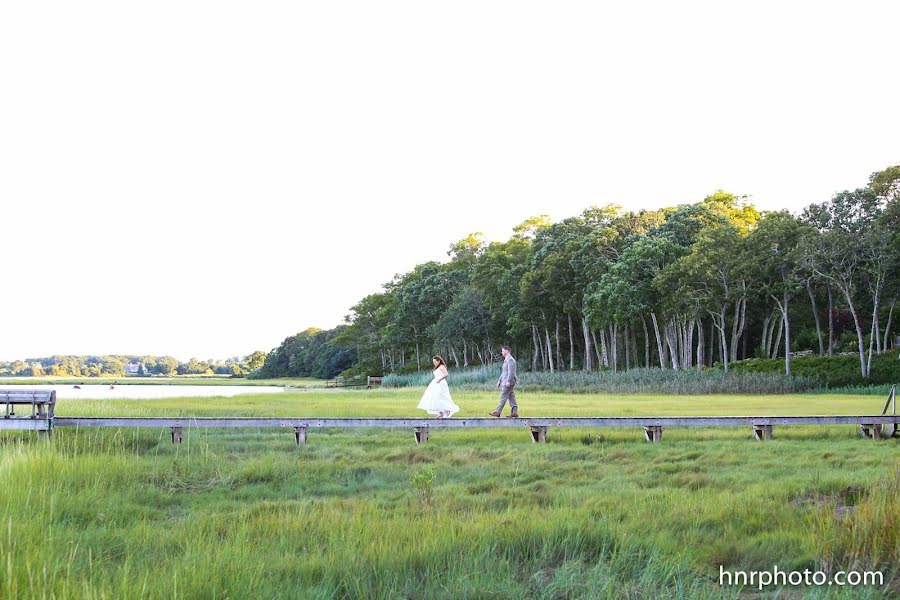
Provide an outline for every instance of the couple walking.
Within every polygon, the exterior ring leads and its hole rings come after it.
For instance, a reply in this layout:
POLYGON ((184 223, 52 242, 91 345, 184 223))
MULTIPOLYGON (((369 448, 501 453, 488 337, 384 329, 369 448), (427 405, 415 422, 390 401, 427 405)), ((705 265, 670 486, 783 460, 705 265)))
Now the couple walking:
MULTIPOLYGON (((444 360, 439 356, 433 356, 433 363, 435 367, 433 373, 433 379, 429 384, 417 408, 425 410, 430 414, 435 414, 439 418, 448 418, 461 409, 452 400, 446 380, 449 374, 444 360)), ((500 402, 496 410, 488 414, 499 418, 505 405, 508 401, 511 409, 510 417, 518 419, 518 409, 515 393, 515 387, 518 382, 517 376, 516 361, 512 356, 509 346, 503 346, 501 352, 504 358, 501 374, 496 387, 501 390, 500 402)))

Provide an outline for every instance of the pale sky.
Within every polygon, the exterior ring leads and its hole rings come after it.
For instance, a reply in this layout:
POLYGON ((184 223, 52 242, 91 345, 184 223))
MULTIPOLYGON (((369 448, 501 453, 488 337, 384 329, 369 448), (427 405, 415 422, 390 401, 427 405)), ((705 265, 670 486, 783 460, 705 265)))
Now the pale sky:
POLYGON ((356 301, 419 262, 445 258, 449 244, 475 230, 501 240, 530 215, 570 216, 593 204, 618 203, 630 210, 697 201, 719 188, 753 196, 760 209, 792 209, 865 184, 871 172, 900 162, 898 2, 494 2, 378 2, 78 1, 11 0, 0 4, 0 252, 0 360, 63 354, 145 353, 216 359, 270 349, 307 326, 336 326, 356 301))

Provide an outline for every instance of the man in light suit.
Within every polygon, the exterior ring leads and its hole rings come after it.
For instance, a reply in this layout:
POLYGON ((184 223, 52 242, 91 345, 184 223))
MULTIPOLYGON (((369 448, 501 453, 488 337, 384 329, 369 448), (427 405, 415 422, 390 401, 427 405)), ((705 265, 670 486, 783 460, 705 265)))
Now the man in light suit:
POLYGON ((488 414, 491 416, 500 417, 505 404, 509 402, 511 410, 510 418, 518 418, 518 408, 514 388, 518 382, 517 375, 517 365, 516 360, 512 357, 510 347, 504 345, 501 350, 504 360, 500 377, 497 384, 497 388, 501 390, 500 402, 496 410, 488 414))

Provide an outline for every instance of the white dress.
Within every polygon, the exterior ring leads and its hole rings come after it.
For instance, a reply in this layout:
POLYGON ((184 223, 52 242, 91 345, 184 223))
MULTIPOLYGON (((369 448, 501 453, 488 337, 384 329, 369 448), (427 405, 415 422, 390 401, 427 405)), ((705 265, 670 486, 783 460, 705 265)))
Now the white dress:
POLYGON ((433 371, 434 379, 429 384, 417 408, 427 411, 430 414, 437 414, 444 412, 448 416, 460 411, 460 407, 455 404, 451 397, 446 379, 442 379, 439 383, 435 381, 441 373, 440 368, 433 371))

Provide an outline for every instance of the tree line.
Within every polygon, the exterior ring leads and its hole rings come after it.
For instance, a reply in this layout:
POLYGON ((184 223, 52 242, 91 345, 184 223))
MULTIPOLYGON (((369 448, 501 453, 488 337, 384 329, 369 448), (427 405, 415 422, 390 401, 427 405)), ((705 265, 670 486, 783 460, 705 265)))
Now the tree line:
POLYGON ((186 362, 182 362, 172 356, 128 355, 80 356, 63 355, 6 362, 0 362, 0 376, 39 377, 43 376, 78 377, 125 376, 125 365, 138 365, 137 375, 145 376, 158 375, 166 376, 177 375, 213 375, 244 376, 262 367, 267 356, 265 352, 257 351, 243 357, 234 357, 223 360, 200 360, 193 358, 186 362))
MULTIPOLYGON (((486 243, 478 232, 451 245, 446 263, 427 262, 393 278, 382 290, 358 301, 340 328, 315 334, 329 355, 353 361, 346 374, 406 372, 429 368, 431 352, 439 352, 458 368, 497 361, 501 344, 511 343, 520 361, 535 371, 655 368, 681 370, 717 366, 727 371, 734 361, 757 357, 784 357, 784 371, 790 375, 792 353, 804 351, 826 356, 850 352, 858 355, 860 379, 868 378, 873 357, 896 346, 894 314, 900 289, 900 164, 872 174, 867 185, 809 205, 798 215, 785 211, 759 212, 748 198, 719 191, 694 204, 633 212, 611 205, 589 208, 579 215, 554 223, 546 216, 536 216, 517 226, 507 241, 486 243)), ((306 332, 289 339, 269 355, 262 370, 270 376, 305 373, 315 351, 306 332), (295 346, 306 358, 292 359, 295 346)))
POLYGON ((336 344, 334 340, 345 333, 346 325, 327 331, 315 328, 311 328, 285 339, 280 346, 269 353, 262 368, 252 374, 252 378, 289 377, 312 377, 322 379, 329 379, 353 367, 357 359, 357 352, 355 348, 336 344))

